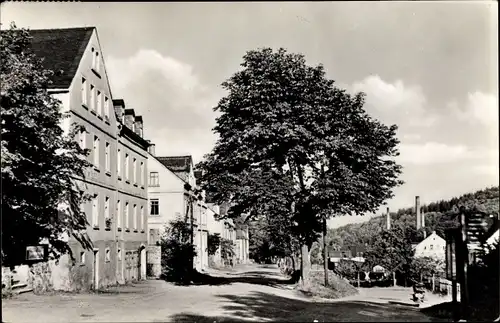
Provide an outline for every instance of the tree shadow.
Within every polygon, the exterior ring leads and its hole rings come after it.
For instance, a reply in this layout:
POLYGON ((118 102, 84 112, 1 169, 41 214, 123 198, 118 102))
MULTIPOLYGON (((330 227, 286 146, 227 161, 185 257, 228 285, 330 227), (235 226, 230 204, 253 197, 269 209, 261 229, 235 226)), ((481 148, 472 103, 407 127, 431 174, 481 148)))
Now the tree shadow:
POLYGON ((174 315, 168 319, 174 322, 242 322, 251 320, 281 322, 312 322, 316 320, 320 322, 444 322, 449 321, 428 316, 417 309, 396 305, 363 301, 353 301, 316 302, 305 299, 289 298, 261 292, 254 292, 251 296, 217 295, 227 303, 223 306, 224 315, 218 316, 207 316, 190 313, 182 313, 174 315))
POLYGON ((230 276, 229 277, 225 276, 213 276, 208 274, 202 273, 197 273, 193 276, 192 285, 226 285, 236 283, 241 283, 261 285, 275 287, 279 287, 283 285, 288 285, 296 283, 293 278, 281 278, 274 276, 270 276, 276 274, 273 272, 268 273, 264 272, 248 272, 235 274, 234 277, 230 276))

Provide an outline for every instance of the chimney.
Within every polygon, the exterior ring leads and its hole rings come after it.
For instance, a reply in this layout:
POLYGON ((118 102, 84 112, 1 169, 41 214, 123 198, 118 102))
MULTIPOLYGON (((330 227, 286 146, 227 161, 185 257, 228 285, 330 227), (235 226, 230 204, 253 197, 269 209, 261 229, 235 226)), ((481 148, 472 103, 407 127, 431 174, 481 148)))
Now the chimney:
POLYGON ((153 156, 155 156, 155 144, 151 143, 151 141, 149 140, 146 141, 149 143, 148 152, 153 156))
MULTIPOLYGON (((423 207, 421 207, 421 224, 422 228, 425 228, 425 214, 423 210, 423 207)), ((423 233, 424 235, 424 240, 427 236, 425 229, 423 233)))
POLYGON ((417 196, 415 198, 415 202, 416 220, 417 221, 416 226, 417 230, 421 228, 422 226, 421 220, 422 222, 421 213, 420 202, 420 198, 421 197, 417 196))
POLYGON ((134 129, 136 134, 137 134, 141 137, 143 137, 143 121, 142 116, 136 116, 135 119, 135 129, 134 129))
POLYGON ((390 215, 389 208, 387 208, 386 219, 387 230, 390 230, 391 228, 391 220, 390 215))
POLYGON ((125 109, 125 120, 124 122, 126 127, 134 131, 135 113, 134 109, 125 109))
POLYGON ((115 113, 117 120, 118 120, 123 123, 123 119, 125 108, 125 104, 123 99, 114 99, 116 100, 112 100, 115 113))

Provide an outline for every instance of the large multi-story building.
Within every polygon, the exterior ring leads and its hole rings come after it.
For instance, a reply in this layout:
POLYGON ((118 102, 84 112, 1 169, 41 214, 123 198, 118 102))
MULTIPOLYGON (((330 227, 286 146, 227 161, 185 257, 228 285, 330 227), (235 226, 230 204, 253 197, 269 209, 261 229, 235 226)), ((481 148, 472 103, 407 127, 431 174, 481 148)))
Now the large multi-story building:
POLYGON ((136 279, 145 279, 146 265, 145 249, 147 242, 147 190, 145 182, 147 171, 147 152, 148 142, 142 138, 143 123, 141 116, 135 116, 133 109, 126 109, 123 100, 113 100, 96 27, 60 29, 31 30, 31 48, 37 56, 43 58, 43 67, 54 71, 50 92, 62 102, 62 109, 70 115, 61 125, 67 134, 74 123, 85 126, 85 131, 80 133, 77 139, 81 146, 90 150, 88 158, 94 166, 85 170, 85 178, 79 182, 79 187, 94 196, 92 201, 81 206, 87 215, 90 225, 87 232, 93 243, 93 250, 83 249, 79 242, 69 236, 69 242, 77 263, 72 262, 67 256, 63 256, 58 265, 52 265, 52 273, 53 287, 60 290, 97 289, 104 286, 136 279))

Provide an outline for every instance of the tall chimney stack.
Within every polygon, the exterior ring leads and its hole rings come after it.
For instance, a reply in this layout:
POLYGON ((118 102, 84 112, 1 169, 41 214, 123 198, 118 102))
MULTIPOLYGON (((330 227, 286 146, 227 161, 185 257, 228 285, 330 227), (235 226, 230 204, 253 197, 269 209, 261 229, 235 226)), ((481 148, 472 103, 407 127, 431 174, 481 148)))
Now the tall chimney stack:
POLYGON ((422 226, 422 222, 420 204, 420 197, 416 195, 415 200, 416 220, 417 221, 416 226, 417 230, 421 228, 422 226))
POLYGON ((390 215, 389 208, 387 208, 386 219, 387 230, 390 230, 391 228, 391 220, 390 215))
MULTIPOLYGON (((422 206, 421 209, 421 224, 422 228, 425 228, 425 213, 422 206)), ((425 229, 423 233, 424 235, 424 239, 425 239, 427 235, 425 229)))

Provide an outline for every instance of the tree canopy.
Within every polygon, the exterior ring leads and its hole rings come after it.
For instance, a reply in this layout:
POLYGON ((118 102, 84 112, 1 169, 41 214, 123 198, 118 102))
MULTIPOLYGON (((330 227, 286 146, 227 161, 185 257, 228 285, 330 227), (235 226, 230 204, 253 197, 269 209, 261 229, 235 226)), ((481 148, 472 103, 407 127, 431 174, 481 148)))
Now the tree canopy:
MULTIPOLYGON (((384 201, 392 196, 392 189, 401 183, 398 178, 402 168, 391 158, 398 155, 397 146, 396 125, 386 126, 369 116, 363 108, 364 94, 351 95, 334 85, 334 81, 327 78, 324 66, 307 66, 304 55, 289 53, 284 49, 274 51, 269 48, 247 51, 243 58, 242 68, 221 85, 229 94, 222 98, 214 110, 220 112, 214 131, 220 136, 214 148, 198 166, 202 173, 201 184, 216 203, 231 201, 230 217, 245 213, 253 217, 263 214, 272 218, 277 213, 286 214, 281 218, 291 223, 293 232, 303 246, 309 248, 318 236, 323 218, 339 215, 358 214, 376 210, 384 201)), ((302 262, 309 257, 302 255, 302 262)))
POLYGON ((62 253, 71 253, 68 243, 62 238, 64 235, 75 236, 87 249, 92 245, 85 232, 88 224, 86 216, 80 209, 80 205, 89 198, 76 184, 76 180, 84 177, 84 169, 91 164, 84 158, 89 152, 82 149, 73 138, 82 128, 76 126, 66 135, 60 125, 63 118, 70 117, 61 113, 59 101, 49 94, 47 90, 52 72, 42 68, 41 61, 29 51, 30 38, 28 30, 18 29, 13 24, 10 29, 1 32, 1 78, 2 82, 0 103, 1 111, 1 126, 2 234, 2 265, 10 266, 22 263, 26 254, 26 246, 37 245, 42 242, 49 242, 51 256, 56 257, 62 253))

